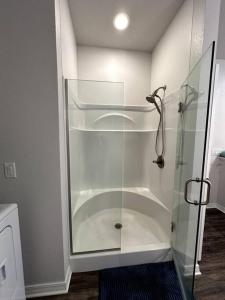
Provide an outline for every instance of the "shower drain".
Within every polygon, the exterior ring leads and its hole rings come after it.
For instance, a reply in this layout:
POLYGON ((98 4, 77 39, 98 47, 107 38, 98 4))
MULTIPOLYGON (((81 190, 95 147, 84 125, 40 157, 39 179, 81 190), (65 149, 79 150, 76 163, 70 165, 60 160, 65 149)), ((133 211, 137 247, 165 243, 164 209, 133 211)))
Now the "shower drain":
POLYGON ((117 229, 121 229, 122 228, 122 224, 121 223, 117 223, 113 226, 117 229))

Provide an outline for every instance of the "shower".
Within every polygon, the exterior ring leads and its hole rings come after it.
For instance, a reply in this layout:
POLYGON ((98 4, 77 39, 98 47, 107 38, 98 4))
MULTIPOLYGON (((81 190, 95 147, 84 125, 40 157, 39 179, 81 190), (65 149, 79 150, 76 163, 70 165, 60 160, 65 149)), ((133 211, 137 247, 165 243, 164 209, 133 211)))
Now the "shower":
POLYGON ((157 157, 158 158, 152 162, 157 164, 159 168, 164 168, 165 160, 164 162, 165 143, 164 124, 164 107, 162 99, 164 98, 165 94, 166 86, 162 86, 158 88, 152 93, 152 94, 146 97, 146 100, 150 103, 154 104, 160 116, 158 125, 155 143, 155 150, 157 157), (162 137, 161 144, 161 151, 159 150, 159 146, 160 128, 161 130, 161 139, 162 137), (163 97, 160 97, 158 94, 160 90, 163 90, 163 97), (156 100, 156 98, 158 98, 160 102, 160 108, 156 100))
POLYGON ((93 262, 98 258, 98 265, 104 266, 107 259, 110 266, 115 266, 117 256, 128 259, 132 262, 141 263, 158 260, 170 259, 170 212, 166 205, 160 201, 158 194, 154 194, 154 185, 146 179, 154 176, 155 169, 151 168, 155 153, 148 153, 149 149, 154 143, 156 131, 151 129, 155 117, 163 114, 163 105, 157 100, 162 90, 154 92, 154 97, 157 101, 158 111, 153 111, 150 105, 126 104, 124 98, 124 83, 75 79, 68 79, 66 83, 68 117, 69 164, 70 174, 71 247, 72 253, 77 256, 73 258, 77 270, 83 270, 84 265, 94 269, 93 262), (86 253, 93 263, 86 263, 86 253), (146 253, 145 257, 137 255, 138 252, 146 253), (144 154, 137 157, 137 153, 144 154), (109 252, 105 258, 105 251, 109 252))

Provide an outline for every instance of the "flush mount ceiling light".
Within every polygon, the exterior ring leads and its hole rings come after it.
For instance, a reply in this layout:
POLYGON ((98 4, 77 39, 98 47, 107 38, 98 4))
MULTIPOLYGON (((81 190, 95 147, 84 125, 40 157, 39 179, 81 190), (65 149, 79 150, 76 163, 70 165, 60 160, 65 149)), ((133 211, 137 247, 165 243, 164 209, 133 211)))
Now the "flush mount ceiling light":
POLYGON ((115 27, 117 30, 121 30, 121 31, 126 29, 128 27, 129 23, 129 18, 127 14, 125 13, 120 13, 116 15, 113 22, 115 27))

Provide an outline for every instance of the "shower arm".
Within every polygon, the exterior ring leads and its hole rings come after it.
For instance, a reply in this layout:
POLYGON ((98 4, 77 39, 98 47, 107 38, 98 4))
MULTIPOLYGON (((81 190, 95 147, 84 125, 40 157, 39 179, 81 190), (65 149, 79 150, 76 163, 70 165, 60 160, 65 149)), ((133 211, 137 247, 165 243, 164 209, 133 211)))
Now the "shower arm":
POLYGON ((154 96, 158 96, 158 92, 162 89, 165 93, 166 89, 166 85, 162 86, 161 86, 154 91, 152 95, 154 98, 154 96))

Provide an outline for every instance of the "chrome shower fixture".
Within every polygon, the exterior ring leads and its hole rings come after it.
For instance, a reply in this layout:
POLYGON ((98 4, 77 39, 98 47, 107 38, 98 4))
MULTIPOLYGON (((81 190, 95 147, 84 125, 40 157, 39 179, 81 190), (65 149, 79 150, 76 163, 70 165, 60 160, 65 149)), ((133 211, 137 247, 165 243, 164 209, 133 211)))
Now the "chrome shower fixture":
POLYGON ((164 115, 164 108, 163 101, 162 101, 165 95, 166 87, 166 85, 162 86, 161 86, 155 90, 152 94, 146 97, 146 100, 150 103, 154 104, 160 116, 159 121, 156 137, 155 144, 155 150, 157 157, 158 158, 152 162, 157 164, 159 168, 164 168, 165 163, 164 158, 165 144, 165 140, 164 115), (159 151, 159 147, 160 129, 161 131, 161 151, 159 151), (164 94, 161 98, 158 94, 160 90, 163 90, 164 94), (161 108, 156 101, 156 98, 158 98, 160 102, 160 104, 161 108))

